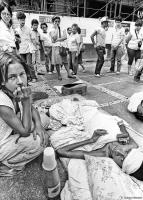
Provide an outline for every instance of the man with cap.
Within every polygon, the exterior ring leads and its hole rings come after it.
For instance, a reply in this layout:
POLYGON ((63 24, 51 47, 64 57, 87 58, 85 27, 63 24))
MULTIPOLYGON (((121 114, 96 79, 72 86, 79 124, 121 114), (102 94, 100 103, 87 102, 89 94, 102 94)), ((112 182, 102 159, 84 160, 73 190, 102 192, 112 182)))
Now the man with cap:
POLYGON ((91 36, 91 40, 96 50, 98 58, 97 61, 95 71, 95 76, 97 77, 101 77, 101 74, 100 74, 102 67, 104 63, 105 46, 105 44, 106 31, 105 30, 108 25, 108 21, 107 17, 102 17, 100 21, 101 21, 101 27, 95 30, 91 36), (96 42, 94 38, 94 37, 96 36, 96 42))

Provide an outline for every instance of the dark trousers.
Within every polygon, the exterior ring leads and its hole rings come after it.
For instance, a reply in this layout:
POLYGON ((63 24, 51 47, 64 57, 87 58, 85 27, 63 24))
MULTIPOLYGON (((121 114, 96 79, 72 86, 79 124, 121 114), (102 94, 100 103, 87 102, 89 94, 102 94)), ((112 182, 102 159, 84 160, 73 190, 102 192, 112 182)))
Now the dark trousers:
POLYGON ((129 60, 128 58, 128 65, 132 65, 134 59, 135 59, 135 63, 139 58, 140 60, 141 54, 141 50, 140 49, 136 50, 128 48, 127 47, 128 56, 129 60))
POLYGON ((123 55, 123 48, 121 47, 116 48, 118 49, 115 48, 114 50, 114 47, 112 47, 111 52, 111 66, 110 71, 114 72, 115 68, 115 58, 117 58, 117 71, 120 72, 121 68, 121 59, 123 55))
POLYGON ((36 79, 36 77, 34 67, 32 64, 32 54, 31 53, 28 53, 24 54, 20 54, 21 57, 28 66, 28 73, 27 71, 28 75, 27 74, 28 78, 29 79, 36 79))
POLYGON ((100 74, 102 67, 104 63, 104 57, 105 51, 105 47, 101 46, 97 46, 96 49, 97 55, 98 57, 95 70, 95 74, 100 74))
POLYGON ((111 51, 111 66, 110 71, 113 71, 114 73, 115 67, 115 58, 117 58, 117 71, 120 72, 121 68, 121 58, 123 55, 123 51, 122 47, 118 47, 117 49, 112 48, 111 51))

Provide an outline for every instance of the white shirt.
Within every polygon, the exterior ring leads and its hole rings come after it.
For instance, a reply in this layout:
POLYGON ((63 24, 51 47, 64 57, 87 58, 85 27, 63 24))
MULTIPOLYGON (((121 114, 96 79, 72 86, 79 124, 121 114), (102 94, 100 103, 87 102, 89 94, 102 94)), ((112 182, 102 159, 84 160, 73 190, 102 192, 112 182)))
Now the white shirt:
POLYGON ((50 37, 48 32, 46 33, 40 33, 41 37, 41 39, 43 42, 45 47, 47 47, 50 46, 48 47, 52 46, 51 37, 50 37))
POLYGON ((26 26, 25 26, 21 28, 20 27, 16 29, 21 38, 21 40, 19 52, 20 54, 33 53, 34 47, 32 43, 31 36, 31 30, 26 26))
POLYGON ((139 92, 134 94, 130 97, 128 107, 128 110, 131 112, 137 112, 137 108, 143 99, 143 92, 139 92))
MULTIPOLYGON (((53 25, 49 32, 49 36, 50 36, 52 42, 53 40, 56 41, 59 37, 59 31, 58 27, 56 27, 53 25)), ((61 42, 54 42, 56 43, 52 43, 52 46, 61 46, 61 42)))
POLYGON ((101 46, 105 47, 105 43, 106 33, 105 29, 102 27, 101 27, 95 31, 97 32, 96 35, 96 46, 101 46))
MULTIPOLYGON (((120 40, 125 38, 125 33, 124 28, 120 27, 122 28, 116 28, 116 27, 112 29, 112 38, 111 45, 116 47, 120 41, 120 40)), ((124 40, 123 40, 119 46, 122 46, 124 44, 124 40)))
POLYGON ((6 50, 10 47, 16 47, 15 44, 15 38, 14 31, 11 26, 11 28, 6 27, 8 26, 2 21, 4 20, 0 20, 0 47, 2 47, 4 51, 5 50, 6 50))
POLYGON ((141 30, 138 32, 134 32, 136 31, 134 29, 131 33, 131 37, 132 35, 131 39, 128 44, 128 48, 136 50, 140 49, 138 47, 138 42, 142 40, 143 38, 143 34, 141 30), (137 33, 137 35, 135 34, 137 33))
POLYGON ((105 44, 111 44, 112 38, 112 30, 114 29, 109 27, 107 31, 105 31, 105 36, 106 34, 105 39, 105 44))
POLYGON ((67 40, 68 44, 68 47, 70 51, 78 51, 78 46, 81 42, 81 39, 79 34, 78 33, 74 34, 71 33, 67 40))

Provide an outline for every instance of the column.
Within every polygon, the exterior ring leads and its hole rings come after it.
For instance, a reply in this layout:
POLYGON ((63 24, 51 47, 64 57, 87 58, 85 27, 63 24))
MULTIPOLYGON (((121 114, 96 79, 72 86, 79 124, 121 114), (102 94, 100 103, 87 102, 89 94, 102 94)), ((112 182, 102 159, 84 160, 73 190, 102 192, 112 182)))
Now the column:
POLYGON ((77 0, 77 17, 79 17, 79 0, 77 0))
POLYGON ((105 12, 105 16, 108 16, 108 0, 106 0, 106 5, 105 12))

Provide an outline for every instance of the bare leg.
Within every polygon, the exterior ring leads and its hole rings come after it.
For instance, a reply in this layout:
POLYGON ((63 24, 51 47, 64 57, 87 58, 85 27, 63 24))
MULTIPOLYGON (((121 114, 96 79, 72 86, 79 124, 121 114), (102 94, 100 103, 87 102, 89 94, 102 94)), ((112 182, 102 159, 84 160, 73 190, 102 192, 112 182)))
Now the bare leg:
POLYGON ((67 72, 68 78, 76 78, 76 76, 74 76, 70 73, 69 66, 66 62, 64 65, 64 66, 67 72))
POLYGON ((60 71, 60 65, 56 65, 56 68, 58 76, 58 80, 62 80, 61 74, 60 71))

